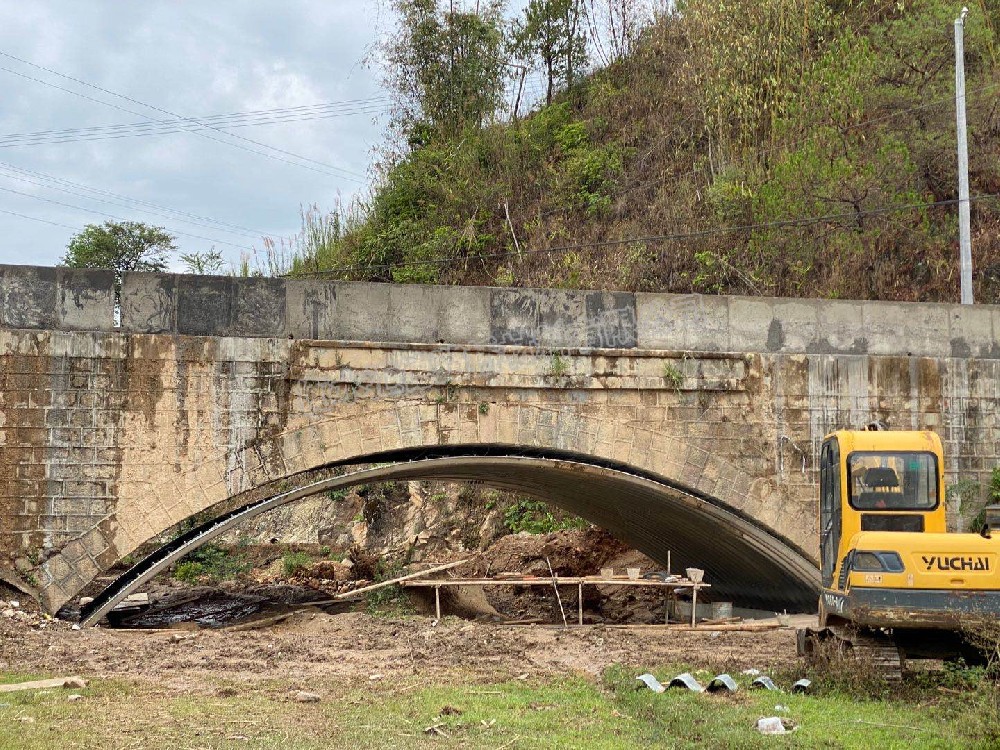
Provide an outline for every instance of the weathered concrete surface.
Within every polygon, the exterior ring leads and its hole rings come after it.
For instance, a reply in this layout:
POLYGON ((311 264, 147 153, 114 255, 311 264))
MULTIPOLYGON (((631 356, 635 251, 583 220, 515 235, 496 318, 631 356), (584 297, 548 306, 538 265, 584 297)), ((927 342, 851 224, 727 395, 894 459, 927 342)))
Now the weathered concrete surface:
POLYGON ((815 551, 815 456, 824 432, 881 418, 896 428, 934 428, 946 442, 950 478, 985 478, 997 461, 995 400, 1000 383, 997 308, 504 289, 421 287, 138 274, 125 278, 120 330, 113 328, 113 284, 108 273, 4 266, 0 268, 0 545, 4 563, 37 584, 44 605, 54 610, 108 565, 182 519, 260 485, 318 466, 400 448, 449 445, 499 445, 556 450, 630 466, 692 489, 814 555, 815 551))

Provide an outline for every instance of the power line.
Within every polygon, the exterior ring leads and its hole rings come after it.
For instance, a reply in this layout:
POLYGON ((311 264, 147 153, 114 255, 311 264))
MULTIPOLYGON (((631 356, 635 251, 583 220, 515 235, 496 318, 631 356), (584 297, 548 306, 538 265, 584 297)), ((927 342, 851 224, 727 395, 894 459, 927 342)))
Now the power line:
MULTIPOLYGON (((215 138, 197 129, 189 129, 188 131, 207 139, 302 168, 337 176, 364 184, 365 180, 364 176, 348 170, 321 162, 241 136, 227 132, 211 125, 205 125, 208 129, 217 131, 225 136, 247 142, 271 151, 287 155, 299 160, 295 162, 265 151, 261 151, 222 139, 215 138), (315 164, 323 168, 310 167, 309 163, 315 164)), ((183 119, 181 115, 159 107, 145 103, 133 98, 20 58, 0 50, 0 56, 10 59, 90 88, 162 113, 174 118, 183 119)), ((0 70, 65 92, 114 109, 155 121, 142 113, 119 106, 25 74, 5 67, 0 67, 0 70)))
MULTIPOLYGON (((0 191, 2 191, 72 209, 96 214, 119 221, 128 221, 125 218, 111 214, 63 202, 0 186, 0 191)), ((171 233, 240 249, 247 249, 246 245, 241 245, 218 239, 171 229, 171 233)))
MULTIPOLYGON (((40 187, 65 193, 97 202, 134 210, 140 210, 145 213, 179 221, 208 229, 225 231, 231 234, 237 234, 256 239, 264 236, 251 230, 233 229, 226 229, 213 223, 207 223, 203 221, 173 216, 167 211, 152 210, 148 208, 141 208, 123 201, 97 197, 75 190, 50 184, 15 174, 4 174, 0 166, 0 176, 40 187)), ((126 201, 131 200, 125 197, 126 201)))
MULTIPOLYGON (((175 209, 152 202, 123 195, 107 190, 93 187, 33 170, 18 167, 8 163, 0 161, 0 172, 6 171, 38 178, 42 180, 86 192, 76 193, 82 197, 92 198, 84 193, 93 193, 106 196, 141 206, 147 206, 173 215, 211 224, 223 231, 235 230, 239 233, 243 233, 256 237, 263 237, 266 233, 243 226, 201 215, 175 209)), ((72 192, 68 190, 63 192, 72 192)))
MULTIPOLYGON (((957 198, 938 201, 916 203, 820 216, 789 219, 680 233, 644 236, 523 250, 519 252, 510 250, 457 257, 439 257, 408 261, 349 266, 318 271, 302 272, 295 275, 319 276, 355 272, 429 265, 442 265, 458 261, 473 261, 514 256, 537 255, 587 249, 595 249, 643 243, 658 243, 685 240, 757 230, 808 226, 828 221, 851 219, 896 213, 915 209, 939 207, 958 204, 957 198)), ((970 202, 1000 198, 1000 193, 979 195, 970 198, 970 202)))
POLYGON ((387 111, 382 104, 366 105, 358 105, 352 108, 329 108, 297 113, 277 110, 277 115, 264 117, 253 115, 241 116, 237 114, 213 116, 209 118, 187 118, 171 121, 161 121, 47 131, 39 131, 32 133, 0 135, 0 148, 108 140, 129 137, 171 134, 203 129, 202 123, 210 122, 219 129, 228 129, 323 120, 362 114, 375 114, 387 111))
POLYGON ((162 123, 181 122, 214 121, 254 117, 277 116, 305 113, 321 110, 349 108, 389 102, 389 97, 372 97, 360 99, 346 100, 334 102, 322 102, 317 104, 244 111, 178 119, 174 121, 152 121, 146 120, 139 122, 78 128, 58 129, 1 135, 1 138, 51 134, 55 135, 106 129, 156 126, 162 123))
POLYGON ((29 220, 43 223, 58 227, 67 228, 76 231, 80 227, 76 227, 28 215, 4 209, 0 209, 0 213, 2 213, 29 220))

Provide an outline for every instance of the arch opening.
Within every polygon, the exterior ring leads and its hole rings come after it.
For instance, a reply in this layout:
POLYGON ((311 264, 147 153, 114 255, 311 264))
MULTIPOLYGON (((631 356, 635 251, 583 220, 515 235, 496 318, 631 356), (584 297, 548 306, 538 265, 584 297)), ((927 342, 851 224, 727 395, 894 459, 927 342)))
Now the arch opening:
POLYGON ((319 468, 370 466, 249 503, 221 515, 163 545, 122 574, 80 612, 81 625, 95 624, 122 599, 180 558, 236 526, 275 508, 330 490, 392 480, 428 480, 477 483, 535 496, 596 524, 664 566, 669 550, 674 567, 694 566, 705 569, 715 597, 762 609, 811 610, 815 605, 820 579, 815 561, 788 540, 714 498, 670 480, 630 466, 558 450, 522 449, 493 445, 441 446, 383 452, 332 463, 319 468))

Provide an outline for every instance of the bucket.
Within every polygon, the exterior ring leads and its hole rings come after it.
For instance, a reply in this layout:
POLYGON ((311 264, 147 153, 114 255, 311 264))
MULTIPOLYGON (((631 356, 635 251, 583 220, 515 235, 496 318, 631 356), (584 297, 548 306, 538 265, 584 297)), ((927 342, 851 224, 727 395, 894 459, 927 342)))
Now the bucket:
POLYGON ((711 619, 716 620, 732 618, 733 614, 733 602, 713 602, 711 605, 711 619))

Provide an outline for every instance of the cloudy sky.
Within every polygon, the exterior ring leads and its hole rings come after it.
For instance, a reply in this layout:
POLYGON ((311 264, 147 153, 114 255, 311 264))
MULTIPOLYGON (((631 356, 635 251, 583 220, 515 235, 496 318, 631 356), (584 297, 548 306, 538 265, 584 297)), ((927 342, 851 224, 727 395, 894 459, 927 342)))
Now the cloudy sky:
POLYGON ((119 217, 162 225, 177 235, 181 251, 221 250, 231 263, 252 247, 262 249, 261 236, 290 236, 298 229, 300 205, 316 204, 325 210, 363 190, 385 123, 386 102, 377 71, 362 62, 377 37, 391 28, 391 17, 379 1, 361 0, 254 2, 129 2, 94 0, 88 2, 0 0, 0 253, 0 263, 56 264, 71 236, 86 224, 119 217), (200 129, 178 118, 235 114, 241 117, 212 120, 214 129, 200 129), (235 122, 249 127, 221 127, 235 122))

